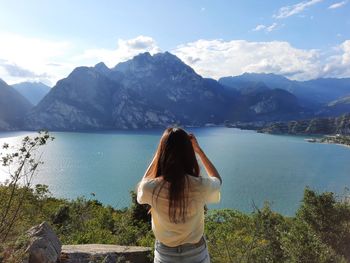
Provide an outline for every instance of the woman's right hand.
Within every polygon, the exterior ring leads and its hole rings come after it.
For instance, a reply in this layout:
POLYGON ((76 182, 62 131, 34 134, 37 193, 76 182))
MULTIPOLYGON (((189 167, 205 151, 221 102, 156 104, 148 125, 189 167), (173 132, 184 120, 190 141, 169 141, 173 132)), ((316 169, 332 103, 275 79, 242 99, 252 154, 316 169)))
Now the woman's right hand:
POLYGON ((189 137, 193 147, 194 151, 197 153, 201 152, 201 149, 195 136, 193 136, 195 135, 191 133, 190 135, 189 133, 189 137))

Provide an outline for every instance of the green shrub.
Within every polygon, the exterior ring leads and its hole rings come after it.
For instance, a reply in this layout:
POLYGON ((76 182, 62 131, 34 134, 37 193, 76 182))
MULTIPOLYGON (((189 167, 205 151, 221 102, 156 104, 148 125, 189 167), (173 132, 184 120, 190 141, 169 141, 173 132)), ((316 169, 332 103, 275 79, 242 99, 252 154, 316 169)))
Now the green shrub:
MULTIPOLYGON (((283 262, 318 263, 335 262, 342 263, 349 262, 350 232, 350 207, 348 202, 338 199, 331 193, 318 194, 306 188, 301 206, 294 217, 285 217, 271 210, 268 204, 250 214, 244 213, 230 209, 208 210, 205 216, 205 233, 212 262, 238 262, 243 263, 254 262, 283 262)), ((139 206, 136 202, 135 195, 131 193, 132 204, 130 208, 116 209, 110 206, 105 206, 98 201, 81 197, 74 200, 58 199, 51 196, 46 186, 38 185, 33 189, 17 186, 16 191, 25 197, 20 215, 6 242, 0 245, 0 258, 15 262, 21 254, 18 245, 23 243, 22 237, 24 232, 34 225, 46 220, 50 223, 64 244, 76 244, 95 243, 146 246, 154 247, 154 239, 147 207, 139 206)), ((7 185, 0 185, 0 196, 12 189, 7 185)), ((0 205, 0 213, 4 207, 0 205)))

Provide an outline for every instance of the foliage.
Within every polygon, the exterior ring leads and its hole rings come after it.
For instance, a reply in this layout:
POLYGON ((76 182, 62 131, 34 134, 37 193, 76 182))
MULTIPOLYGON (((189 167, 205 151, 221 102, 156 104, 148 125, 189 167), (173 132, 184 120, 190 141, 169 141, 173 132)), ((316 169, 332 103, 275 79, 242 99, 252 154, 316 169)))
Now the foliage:
POLYGON ((333 193, 329 192, 326 192, 319 195, 307 188, 304 193, 303 203, 297 214, 297 219, 307 224, 310 228, 310 229, 316 233, 322 242, 334 250, 338 254, 343 256, 350 262, 350 252, 349 248, 350 242, 350 206, 349 202, 341 202, 337 201, 333 193))
POLYGON ((350 136, 348 135, 338 135, 334 136, 326 136, 321 139, 320 142, 325 143, 341 144, 343 145, 350 146, 350 136))
MULTIPOLYGON (((38 167, 41 163, 41 157, 40 150, 42 146, 47 144, 49 141, 55 139, 46 131, 40 131, 38 136, 32 137, 27 136, 23 138, 20 144, 16 146, 13 146, 6 143, 3 144, 0 154, 1 158, 1 165, 8 170, 9 179, 6 183, 7 187, 3 188, 2 194, 0 197, 0 242, 5 242, 13 230, 16 226, 17 220, 23 210, 22 207, 24 200, 30 197, 32 179, 36 172, 38 167), (22 187, 19 187, 20 183, 22 187)), ((41 189, 39 185, 36 194, 40 195, 44 191, 48 189, 41 189)))
MULTIPOLYGON (((113 244, 127 245, 148 246, 153 246, 154 242, 154 237, 148 222, 136 222, 131 209, 124 209, 118 210, 110 206, 105 206, 96 200, 92 200, 81 197, 74 200, 58 199, 52 197, 46 187, 38 185, 33 189, 25 189, 25 187, 19 187, 18 191, 25 190, 27 195, 22 204, 22 212, 17 224, 7 242, 0 245, 0 263, 1 261, 1 254, 13 257, 13 253, 18 250, 18 241, 23 234, 31 227, 44 221, 46 221, 53 227, 63 244, 85 244, 90 243, 113 244)), ((0 196, 2 196, 3 192, 8 190, 9 186, 5 185, 0 185, 0 196)))
POLYGON ((133 219, 133 224, 139 224, 140 222, 149 224, 150 227, 151 223, 151 215, 149 211, 150 211, 150 206, 146 204, 140 205, 137 201, 137 196, 135 192, 133 191, 130 192, 132 203, 131 201, 131 206, 130 208, 131 212, 131 216, 133 219))
MULTIPOLYGON (((348 203, 337 199, 330 193, 319 194, 306 188, 301 207, 293 218, 283 216, 271 210, 268 204, 249 215, 232 209, 208 210, 205 219, 205 233, 212 262, 304 262, 310 263, 317 262, 349 262, 349 256, 346 249, 350 246, 349 235, 350 237, 349 219, 350 207, 348 203)), ((103 205, 98 201, 81 197, 74 200, 69 200, 53 198, 45 186, 39 185, 32 189, 18 188, 18 191, 26 191, 26 197, 22 206, 23 210, 14 230, 6 245, 0 246, 0 250, 9 255, 9 251, 15 251, 25 231, 34 225, 46 220, 51 224, 61 240, 65 244, 74 244, 95 243, 148 246, 153 247, 154 243, 154 237, 150 225, 147 209, 136 204, 133 192, 131 208, 119 209, 103 205), (145 211, 142 214, 134 211, 145 211)), ((0 195, 11 187, 3 184, 0 188, 0 195)))
POLYGON ((272 211, 267 203, 261 210, 257 208, 251 215, 228 209, 222 210, 210 210, 206 217, 205 231, 208 242, 212 262, 298 262, 303 263, 350 262, 349 252, 350 242, 350 205, 347 198, 337 200, 332 193, 327 192, 319 194, 307 188, 304 193, 303 201, 294 218, 285 217, 272 211))

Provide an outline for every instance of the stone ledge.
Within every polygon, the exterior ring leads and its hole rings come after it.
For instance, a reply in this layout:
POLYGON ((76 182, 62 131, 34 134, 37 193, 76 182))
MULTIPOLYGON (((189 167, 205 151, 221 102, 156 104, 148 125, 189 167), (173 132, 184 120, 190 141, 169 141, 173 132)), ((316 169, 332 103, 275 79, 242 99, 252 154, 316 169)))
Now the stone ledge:
POLYGON ((119 262, 142 263, 147 263, 151 262, 150 257, 152 249, 147 247, 127 246, 112 245, 92 244, 86 244, 84 245, 63 245, 60 260, 61 263, 90 263, 94 262, 115 263, 119 262))

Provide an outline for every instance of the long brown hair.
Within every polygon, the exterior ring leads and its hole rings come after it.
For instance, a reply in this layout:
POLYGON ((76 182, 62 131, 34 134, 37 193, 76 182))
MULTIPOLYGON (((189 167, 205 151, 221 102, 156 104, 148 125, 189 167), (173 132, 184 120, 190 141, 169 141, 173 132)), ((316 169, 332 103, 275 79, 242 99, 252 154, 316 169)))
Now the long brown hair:
MULTIPOLYGON (((168 182, 169 217, 170 221, 176 223, 185 222, 187 205, 187 197, 186 188, 188 192, 188 184, 186 174, 197 177, 199 176, 199 167, 193 147, 188 133, 182 129, 177 127, 170 127, 165 130, 161 138, 157 149, 155 155, 154 161, 147 176, 153 178, 163 176, 163 182, 158 189, 158 193, 155 198, 158 198, 159 193, 163 186, 168 182)), ((155 196, 155 191, 153 191, 153 196, 155 196)))

